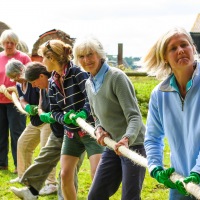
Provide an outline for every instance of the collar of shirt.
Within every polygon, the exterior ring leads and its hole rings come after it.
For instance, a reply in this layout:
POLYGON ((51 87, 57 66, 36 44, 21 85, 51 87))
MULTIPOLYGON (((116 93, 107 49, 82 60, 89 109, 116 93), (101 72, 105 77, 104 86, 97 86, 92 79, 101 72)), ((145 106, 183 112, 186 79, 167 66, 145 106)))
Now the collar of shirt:
MULTIPOLYGON (((173 74, 170 80, 170 84, 174 89, 175 87, 175 90, 179 92, 179 89, 177 85, 176 79, 174 75, 173 74)), ((190 90, 189 89, 192 85, 192 79, 188 81, 186 85, 186 91, 190 90)))
POLYGON ((94 92, 95 92, 97 93, 102 85, 103 83, 103 81, 107 71, 109 70, 109 66, 105 61, 99 71, 94 77, 90 76, 90 79, 92 83, 94 92))
POLYGON ((63 84, 64 83, 64 79, 67 73, 68 74, 69 72, 67 64, 66 66, 64 66, 63 72, 62 76, 55 71, 53 72, 52 77, 55 83, 60 90, 60 91, 64 97, 64 104, 66 104, 65 100, 66 98, 66 96, 63 84))

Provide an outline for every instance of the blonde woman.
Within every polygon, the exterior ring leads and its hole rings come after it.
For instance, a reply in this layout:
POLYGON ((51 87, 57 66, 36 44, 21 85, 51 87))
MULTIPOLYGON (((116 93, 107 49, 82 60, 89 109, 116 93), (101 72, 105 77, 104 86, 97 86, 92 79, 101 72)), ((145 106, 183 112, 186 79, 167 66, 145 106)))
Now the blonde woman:
POLYGON ((199 126, 200 116, 198 108, 200 104, 200 63, 195 61, 196 50, 190 34, 183 28, 176 27, 170 30, 161 36, 143 59, 143 66, 150 75, 153 75, 163 80, 160 84, 155 87, 151 95, 147 120, 147 127, 145 137, 145 147, 147 155, 148 166, 151 176, 170 189, 169 200, 194 200, 195 198, 189 195, 186 191, 183 185, 183 182, 187 183, 192 182, 199 184, 200 182, 200 147, 199 143, 200 139, 200 131, 199 126), (164 168, 163 159, 164 137, 167 137, 169 143, 171 154, 171 167, 167 169, 164 168), (186 177, 182 182, 178 181, 174 184, 169 178, 174 171, 186 177))

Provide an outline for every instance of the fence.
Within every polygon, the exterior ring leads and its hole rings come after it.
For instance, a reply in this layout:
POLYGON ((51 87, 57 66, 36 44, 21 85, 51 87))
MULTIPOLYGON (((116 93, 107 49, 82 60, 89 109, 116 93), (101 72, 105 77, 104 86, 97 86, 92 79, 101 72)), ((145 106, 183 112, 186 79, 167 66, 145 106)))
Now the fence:
POLYGON ((127 76, 147 76, 147 73, 145 72, 136 72, 132 71, 134 72, 125 72, 127 76))

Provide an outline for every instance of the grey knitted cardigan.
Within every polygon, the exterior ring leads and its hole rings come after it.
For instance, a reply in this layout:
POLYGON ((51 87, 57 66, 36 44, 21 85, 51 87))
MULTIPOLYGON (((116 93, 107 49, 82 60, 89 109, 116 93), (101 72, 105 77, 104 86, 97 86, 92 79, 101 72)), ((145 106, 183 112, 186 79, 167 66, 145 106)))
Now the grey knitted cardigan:
POLYGON ((137 101, 133 85, 125 73, 119 69, 113 67, 109 67, 109 69, 105 76, 103 83, 101 87, 97 93, 94 93, 94 90, 92 90, 92 83, 90 77, 86 82, 86 89, 90 104, 92 113, 95 119, 95 126, 101 125, 111 136, 113 140, 117 142, 124 137, 129 137, 129 146, 131 146, 143 144, 145 131, 145 127, 142 121, 141 113, 140 112, 137 101))

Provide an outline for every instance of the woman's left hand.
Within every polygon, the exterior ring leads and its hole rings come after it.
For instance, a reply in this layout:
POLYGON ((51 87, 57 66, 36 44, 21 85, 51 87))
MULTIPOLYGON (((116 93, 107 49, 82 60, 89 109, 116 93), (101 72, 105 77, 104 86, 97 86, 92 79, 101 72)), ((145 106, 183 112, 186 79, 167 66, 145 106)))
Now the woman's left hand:
POLYGON ((122 138, 117 144, 115 144, 114 150, 117 155, 121 156, 122 155, 119 151, 118 149, 120 146, 124 146, 128 148, 129 146, 128 145, 128 141, 129 141, 127 137, 122 138))

